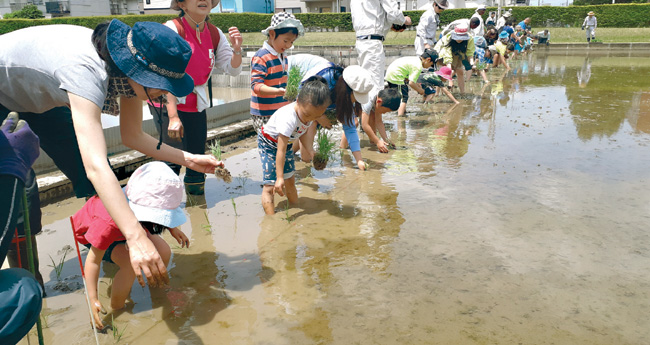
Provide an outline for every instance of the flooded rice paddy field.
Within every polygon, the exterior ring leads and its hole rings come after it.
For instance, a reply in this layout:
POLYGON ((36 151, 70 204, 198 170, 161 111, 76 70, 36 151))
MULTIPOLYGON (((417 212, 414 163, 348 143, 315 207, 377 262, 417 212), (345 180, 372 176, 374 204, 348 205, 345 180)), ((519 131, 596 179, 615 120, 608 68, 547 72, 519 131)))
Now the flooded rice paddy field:
MULTIPOLYGON (((546 56, 538 54, 514 63, 515 71, 504 75, 500 69, 488 74, 494 82, 486 86, 475 79, 468 85, 473 95, 454 108, 443 98, 429 105, 413 102, 406 117, 385 116, 391 139, 402 149, 381 155, 362 137, 362 154, 372 168, 364 173, 355 169, 348 150, 331 161, 322 173, 301 162, 297 164, 300 205, 290 207, 280 198, 277 215, 265 218, 260 202, 261 168, 254 139, 243 141, 226 154, 226 164, 235 178, 231 185, 209 176, 204 199, 187 200, 188 222, 181 228, 192 240, 190 249, 181 249, 167 236, 174 253, 169 269, 171 284, 163 290, 133 287, 132 300, 125 311, 112 313, 117 332, 100 333, 101 344, 150 344, 649 344, 650 330, 650 59, 622 57, 546 56)), ((68 253, 59 279, 73 291, 54 290, 58 278, 48 263, 61 259, 64 246, 73 246, 68 217, 83 205, 81 200, 71 199, 44 208, 44 233, 37 237, 48 297, 44 302, 45 337, 48 344, 93 344, 76 256, 68 253)), ((105 305, 115 267, 105 264, 100 293, 105 305)))

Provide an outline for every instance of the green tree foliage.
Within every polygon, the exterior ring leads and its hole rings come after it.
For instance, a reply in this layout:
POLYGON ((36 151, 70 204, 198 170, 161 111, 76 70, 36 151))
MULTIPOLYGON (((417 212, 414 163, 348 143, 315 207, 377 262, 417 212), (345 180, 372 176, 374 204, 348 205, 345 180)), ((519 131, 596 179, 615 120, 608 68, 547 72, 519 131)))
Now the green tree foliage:
POLYGON ((39 10, 37 6, 32 4, 28 4, 20 10, 5 15, 4 18, 7 19, 21 18, 22 19, 33 19, 44 18, 43 12, 39 10))

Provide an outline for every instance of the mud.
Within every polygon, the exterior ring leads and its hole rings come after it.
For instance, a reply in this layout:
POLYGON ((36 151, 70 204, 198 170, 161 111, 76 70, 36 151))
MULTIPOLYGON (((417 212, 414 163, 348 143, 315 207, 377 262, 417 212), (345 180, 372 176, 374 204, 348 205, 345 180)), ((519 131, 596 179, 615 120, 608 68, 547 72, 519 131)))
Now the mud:
MULTIPOLYGON (((299 205, 287 206, 285 198, 277 197, 277 215, 265 216, 260 204, 262 173, 254 139, 224 149, 225 164, 235 178, 229 185, 212 175, 207 177, 205 197, 186 200, 187 223, 180 227, 192 241, 189 249, 181 249, 165 234, 173 252, 168 288, 151 289, 134 285, 127 309, 106 315, 123 334, 118 343, 144 344, 646 344, 650 338, 650 265, 648 149, 650 138, 650 60, 643 58, 611 58, 537 55, 513 64, 516 69, 503 77, 500 70, 488 73, 493 83, 486 85, 475 79, 466 85, 474 95, 455 107, 442 101, 422 106, 414 96, 405 117, 385 116, 390 138, 400 149, 382 155, 362 136, 362 154, 371 169, 359 172, 348 150, 334 156, 324 171, 316 171, 308 164, 296 161, 299 205)), ((54 289, 56 278, 44 259, 50 254, 56 260, 62 247, 73 245, 68 218, 84 201, 71 199, 44 208, 44 232, 37 237, 48 296, 44 303, 46 344, 93 344, 82 288, 68 293, 54 289)), ((61 277, 80 282, 77 255, 67 254, 61 277)), ((115 266, 104 264, 100 287, 101 301, 108 305, 108 293, 115 266)), ((102 345, 117 342, 111 332, 99 335, 102 345)), ((20 343, 35 343, 34 334, 20 343)))

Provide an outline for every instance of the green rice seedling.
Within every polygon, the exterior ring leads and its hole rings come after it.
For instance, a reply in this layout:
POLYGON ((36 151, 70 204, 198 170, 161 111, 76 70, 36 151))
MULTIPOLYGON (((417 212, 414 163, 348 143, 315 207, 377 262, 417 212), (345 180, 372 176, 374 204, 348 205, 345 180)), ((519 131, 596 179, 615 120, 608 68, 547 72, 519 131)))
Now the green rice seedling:
POLYGON ((317 170, 323 170, 327 164, 328 160, 332 155, 335 150, 336 143, 335 142, 326 130, 319 129, 316 140, 318 147, 314 155, 313 162, 314 168, 317 170))
POLYGON ((292 66, 288 74, 287 84, 284 96, 285 99, 292 102, 296 100, 298 93, 298 89, 301 81, 304 75, 304 73, 299 66, 292 66))
POLYGON ((202 227, 206 232, 212 233, 212 227, 209 220, 207 212, 204 212, 204 217, 207 224, 203 224, 202 227))
POLYGON ((118 329, 118 328, 114 321, 114 318, 111 314, 111 327, 113 334, 114 339, 114 343, 118 343, 121 339, 128 325, 121 329, 122 330, 118 329))
POLYGON ((292 218, 289 213, 289 204, 288 199, 285 205, 285 215, 284 219, 288 222, 286 223, 291 223, 293 219, 292 218))
MULTIPOLYGON (((232 178, 230 172, 224 167, 217 167, 214 172, 215 176, 219 177, 227 183, 232 183, 232 178)), ((221 145, 220 140, 216 140, 215 143, 209 146, 211 153, 218 161, 221 161, 222 153, 221 145)))
POLYGON ((236 216, 238 216, 237 212, 236 203, 235 204, 234 198, 231 197, 231 200, 235 215, 236 216))
POLYGON ((52 264, 48 266, 53 268, 55 272, 57 280, 58 281, 60 281, 62 271, 66 256, 68 252, 69 251, 65 250, 63 255, 60 259, 58 263, 57 263, 53 260, 52 256, 48 254, 49 257, 52 263, 52 264))
POLYGON ((338 124, 338 120, 336 116, 336 110, 334 109, 327 109, 324 114, 331 124, 334 125, 338 124))

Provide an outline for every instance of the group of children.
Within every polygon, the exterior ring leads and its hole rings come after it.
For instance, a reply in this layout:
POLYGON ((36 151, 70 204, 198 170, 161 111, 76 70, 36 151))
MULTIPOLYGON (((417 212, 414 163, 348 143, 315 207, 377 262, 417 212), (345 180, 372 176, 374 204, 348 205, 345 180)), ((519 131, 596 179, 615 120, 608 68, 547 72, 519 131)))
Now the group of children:
MULTIPOLYGON (((459 89, 464 92, 465 75, 470 76, 472 68, 480 73, 486 82, 485 71, 488 65, 509 67, 505 58, 514 49, 511 40, 515 39, 524 50, 529 42, 524 34, 513 36, 504 29, 496 39, 488 28, 484 36, 472 37, 466 24, 461 22, 436 43, 428 37, 423 37, 420 54, 397 59, 387 67, 384 79, 388 86, 378 85, 374 73, 361 66, 342 67, 316 56, 297 56, 290 58, 285 54, 297 38, 304 34, 304 27, 292 14, 281 12, 274 15, 270 26, 262 32, 269 38, 251 59, 251 116, 257 136, 258 147, 263 173, 262 205, 266 214, 275 214, 274 194, 286 196, 289 203, 296 203, 298 199, 295 178, 294 145, 300 142, 300 159, 310 161, 314 156, 313 141, 317 124, 328 127, 332 124, 324 115, 328 108, 336 112, 336 120, 343 125, 344 131, 341 146, 350 148, 360 170, 367 169, 360 152, 359 136, 356 128, 359 124, 380 152, 388 152, 388 148, 395 145, 388 139, 382 118, 383 114, 394 110, 404 116, 409 94, 409 87, 424 97, 425 102, 435 95, 444 94, 455 104, 459 103, 449 90, 453 82, 454 71, 458 76, 459 89), (290 64, 303 66, 305 74, 295 101, 285 99, 290 64)), ((100 315, 103 308, 97 297, 97 284, 101 259, 116 263, 120 268, 114 279, 111 294, 111 307, 116 310, 124 306, 135 277, 124 238, 99 198, 95 196, 89 199, 82 209, 73 216, 76 240, 89 248, 85 269, 95 324, 99 327, 103 326, 100 315)), ((169 246, 158 235, 166 229, 183 246, 189 245, 189 239, 177 228, 186 221, 180 206, 184 188, 181 180, 165 163, 153 162, 144 165, 135 171, 124 191, 131 208, 151 239, 166 265, 172 255, 169 246)), ((428 16, 436 26, 439 22, 438 14, 447 8, 447 0, 435 0, 433 6, 434 14, 428 16)))

